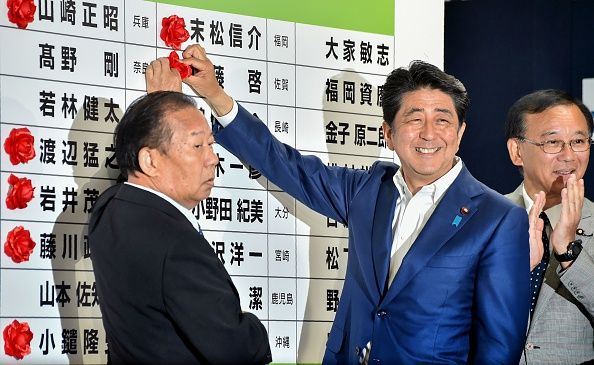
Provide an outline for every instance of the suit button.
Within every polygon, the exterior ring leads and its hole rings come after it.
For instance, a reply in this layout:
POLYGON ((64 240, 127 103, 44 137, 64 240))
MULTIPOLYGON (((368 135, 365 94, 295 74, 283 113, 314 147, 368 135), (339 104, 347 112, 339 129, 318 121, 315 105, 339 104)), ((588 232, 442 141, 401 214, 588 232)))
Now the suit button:
POLYGON ((383 318, 387 316, 387 312, 383 310, 381 310, 377 312, 377 316, 381 318, 383 318))
POLYGON ((355 349, 355 355, 359 355, 360 350, 359 346, 356 346, 355 349))
POLYGON ((527 343, 525 346, 525 347, 527 350, 531 350, 534 349, 534 345, 531 343, 527 343))

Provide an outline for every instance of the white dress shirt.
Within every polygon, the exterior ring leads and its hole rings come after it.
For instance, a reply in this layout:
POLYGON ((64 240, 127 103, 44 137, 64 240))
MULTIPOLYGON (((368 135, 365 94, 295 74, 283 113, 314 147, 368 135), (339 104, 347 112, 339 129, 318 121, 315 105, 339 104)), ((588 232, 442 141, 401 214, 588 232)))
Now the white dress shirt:
POLYGON ((217 116, 213 109, 213 114, 219 123, 224 127, 228 125, 234 120, 238 113, 238 106, 237 102, 233 99, 233 106, 230 112, 223 116, 217 116))
POLYGON ((447 190, 459 174, 462 168, 461 159, 456 156, 454 165, 448 172, 431 184, 423 186, 414 196, 410 191, 404 180, 401 168, 396 173, 393 179, 396 187, 400 195, 396 203, 396 208, 394 218, 392 225, 393 233, 393 242, 391 252, 389 279, 388 285, 390 285, 394 279, 404 257, 422 230, 438 204, 447 190))
MULTIPOLYGON (((401 264, 404 257, 416 239, 445 193, 459 174, 462 168, 462 163, 459 157, 455 155, 455 164, 448 172, 431 184, 423 186, 414 196, 410 191, 404 179, 400 168, 393 177, 394 183, 400 195, 396 203, 396 207, 392 225, 393 239, 391 251, 390 268, 388 281, 388 285, 391 285, 401 264)), ((371 340, 362 351, 361 358, 361 363, 367 365, 369 361, 369 356, 372 345, 371 340)))

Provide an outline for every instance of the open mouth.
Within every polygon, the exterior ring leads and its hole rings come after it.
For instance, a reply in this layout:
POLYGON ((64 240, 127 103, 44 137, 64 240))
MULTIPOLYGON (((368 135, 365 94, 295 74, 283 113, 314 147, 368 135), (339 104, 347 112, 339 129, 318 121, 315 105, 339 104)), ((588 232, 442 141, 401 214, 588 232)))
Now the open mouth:
POLYGON ((554 173, 555 174, 561 176, 567 176, 573 173, 575 173, 575 169, 565 169, 561 170, 557 170, 553 171, 554 173))
POLYGON ((416 152, 423 154, 430 154, 438 152, 441 148, 442 147, 435 147, 429 148, 417 147, 415 148, 416 152))

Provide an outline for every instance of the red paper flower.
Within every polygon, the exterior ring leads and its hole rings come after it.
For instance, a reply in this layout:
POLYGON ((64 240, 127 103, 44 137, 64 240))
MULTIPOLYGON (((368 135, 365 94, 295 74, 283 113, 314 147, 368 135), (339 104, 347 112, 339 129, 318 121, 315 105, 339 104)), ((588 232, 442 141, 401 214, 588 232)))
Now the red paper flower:
POLYGON ((33 0, 7 0, 8 14, 8 19, 11 23, 16 24, 18 28, 25 29, 29 23, 33 22, 36 11, 36 6, 33 0))
POLYGON ((179 57, 176 51, 172 51, 169 55, 168 59, 169 59, 170 68, 173 68, 179 71, 182 80, 192 75, 192 70, 191 66, 183 63, 179 61, 179 57))
POLYGON ((34 138, 29 129, 25 127, 23 128, 13 128, 4 143, 4 149, 10 158, 10 162, 14 165, 21 163, 26 163, 35 157, 34 142, 34 138))
POLYGON ((30 232, 22 226, 17 226, 8 233, 4 247, 4 251, 7 256, 11 258, 13 262, 18 263, 28 261, 30 256, 33 251, 36 244, 31 238, 30 232))
POLYGON ((30 330, 28 323, 26 322, 21 323, 15 320, 12 323, 5 327, 3 331, 4 349, 6 355, 15 357, 17 360, 21 360, 25 356, 31 353, 30 343, 33 337, 33 334, 30 330))
POLYGON ((32 201, 34 188, 32 186, 31 180, 27 178, 19 178, 12 174, 8 177, 8 182, 10 185, 6 199, 6 204, 7 208, 12 210, 17 209, 21 209, 27 207, 28 202, 32 201))
POLYGON ((166 45, 178 50, 181 48, 181 43, 182 43, 188 40, 190 36, 188 31, 185 28, 185 23, 184 19, 176 15, 172 15, 162 19, 162 27, 160 35, 161 39, 165 42, 166 45))

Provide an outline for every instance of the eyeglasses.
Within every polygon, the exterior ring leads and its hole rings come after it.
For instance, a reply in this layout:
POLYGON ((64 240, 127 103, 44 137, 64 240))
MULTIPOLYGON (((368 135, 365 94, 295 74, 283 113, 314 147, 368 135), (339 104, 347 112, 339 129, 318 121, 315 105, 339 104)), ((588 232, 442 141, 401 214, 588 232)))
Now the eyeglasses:
POLYGON ((566 144, 570 145, 571 150, 575 152, 584 152, 590 149, 590 146, 593 142, 591 138, 583 138, 573 139, 568 142, 561 140, 546 140, 542 142, 537 142, 523 137, 519 137, 518 140, 521 142, 527 142, 536 146, 540 147, 545 153, 550 154, 555 154, 560 153, 564 149, 566 144))

